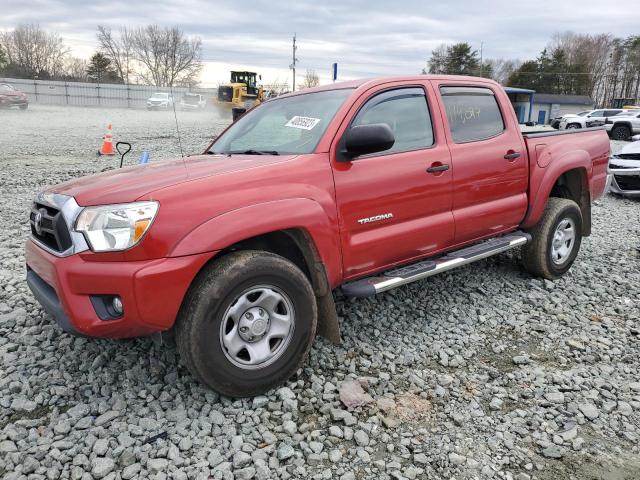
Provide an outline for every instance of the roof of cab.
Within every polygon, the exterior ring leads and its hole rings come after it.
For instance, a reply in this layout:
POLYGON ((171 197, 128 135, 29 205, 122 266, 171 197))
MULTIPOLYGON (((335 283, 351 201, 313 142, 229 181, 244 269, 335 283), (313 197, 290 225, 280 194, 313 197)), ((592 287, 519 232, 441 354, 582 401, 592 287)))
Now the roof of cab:
POLYGON ((371 87, 387 83, 398 82, 407 82, 407 83, 427 80, 448 81, 457 81, 455 82, 466 81, 476 83, 484 83, 488 84, 499 85, 498 83, 490 79, 479 77, 455 75, 428 75, 396 76, 359 79, 329 84, 288 93, 277 98, 323 91, 327 91, 341 89, 361 89, 365 90, 371 87))

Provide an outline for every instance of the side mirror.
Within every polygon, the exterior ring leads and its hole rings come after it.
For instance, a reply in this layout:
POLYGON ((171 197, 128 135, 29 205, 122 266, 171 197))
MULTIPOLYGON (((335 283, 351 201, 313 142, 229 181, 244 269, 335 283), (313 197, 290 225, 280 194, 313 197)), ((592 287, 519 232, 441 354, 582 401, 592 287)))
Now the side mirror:
POLYGON ((388 150, 394 145, 395 141, 394 135, 390 127, 383 122, 378 124, 361 125, 350 128, 346 135, 345 141, 346 155, 349 159, 358 156, 388 150))

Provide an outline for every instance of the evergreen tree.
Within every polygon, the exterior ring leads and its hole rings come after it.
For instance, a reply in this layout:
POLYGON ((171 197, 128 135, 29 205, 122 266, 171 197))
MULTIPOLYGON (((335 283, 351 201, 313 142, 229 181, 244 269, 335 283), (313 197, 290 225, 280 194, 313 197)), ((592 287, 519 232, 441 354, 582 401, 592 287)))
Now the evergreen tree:
POLYGON ((90 59, 86 72, 90 82, 101 83, 122 83, 122 79, 118 75, 110 59, 100 52, 96 52, 90 59))
MULTIPOLYGON (((443 44, 436 49, 432 51, 428 64, 428 73, 433 74, 472 75, 480 75, 480 66, 477 52, 467 43, 463 42, 447 46, 443 44)), ((422 73, 426 73, 424 69, 422 73)))
POLYGON ((468 43, 464 42, 462 43, 455 44, 447 48, 447 56, 445 66, 447 74, 460 75, 479 75, 479 63, 477 51, 473 50, 471 46, 468 43))

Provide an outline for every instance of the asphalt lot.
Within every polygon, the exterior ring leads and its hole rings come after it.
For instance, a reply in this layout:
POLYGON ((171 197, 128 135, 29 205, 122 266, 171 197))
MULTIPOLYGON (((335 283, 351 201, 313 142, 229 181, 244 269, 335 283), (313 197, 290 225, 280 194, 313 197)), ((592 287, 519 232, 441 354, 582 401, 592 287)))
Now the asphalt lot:
MULTIPOLYGON (((85 109, 32 105, 28 111, 0 111, 0 266, 0 478, 175 478, 333 478, 350 479, 425 478, 546 480, 571 479, 631 480, 640 478, 640 202, 607 195, 593 208, 593 235, 584 241, 581 252, 571 272, 556 283, 533 279, 519 267, 517 253, 506 254, 366 300, 337 299, 344 343, 336 347, 318 338, 305 367, 285 387, 253 400, 224 399, 195 382, 180 363, 174 347, 145 338, 123 341, 75 338, 61 332, 33 299, 25 284, 23 245, 28 233, 27 214, 33 194, 46 186, 116 165, 117 157, 96 157, 107 122, 113 125, 114 140, 134 143, 126 162, 134 163, 144 149, 150 152, 152 162, 180 156, 173 112, 85 109), (372 401, 347 413, 338 392, 352 380, 358 380, 372 401)), ((212 111, 177 112, 184 154, 202 152, 210 139, 229 122, 212 111)))

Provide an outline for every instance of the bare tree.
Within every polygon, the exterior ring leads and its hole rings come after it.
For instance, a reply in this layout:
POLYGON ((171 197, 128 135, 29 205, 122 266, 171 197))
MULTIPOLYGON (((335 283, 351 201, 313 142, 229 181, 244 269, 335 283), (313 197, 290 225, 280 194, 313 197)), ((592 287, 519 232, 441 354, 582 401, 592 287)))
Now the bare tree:
POLYGON ((316 72, 312 69, 307 69, 304 76, 302 83, 300 87, 301 89, 315 87, 319 85, 320 83, 319 77, 316 72))
POLYGON ((64 60, 69 51, 58 34, 46 32, 37 24, 22 24, 11 31, 0 34, 0 41, 4 46, 8 63, 19 67, 20 72, 25 76, 46 78, 59 76, 63 73, 64 65, 64 60))
POLYGON ((513 59, 505 60, 507 59, 486 59, 484 62, 483 68, 490 72, 490 78, 491 78, 504 86, 512 73, 520 67, 521 63, 519 60, 513 59))
POLYGON ((65 60, 64 69, 64 75, 68 80, 79 81, 83 82, 87 80, 87 74, 86 72, 88 64, 86 60, 74 57, 70 57, 65 60))
POLYGON ((114 35, 109 27, 99 25, 97 36, 102 51, 111 61, 119 76, 126 84, 130 83, 131 78, 135 72, 133 67, 134 63, 134 47, 133 32, 125 26, 121 28, 118 35, 114 35))
POLYGON ((202 55, 201 39, 196 37, 189 38, 177 27, 160 27, 156 25, 150 25, 146 27, 140 27, 132 32, 133 48, 135 57, 146 69, 140 73, 141 78, 146 82, 157 86, 192 85, 196 84, 202 67, 201 59, 202 55))

